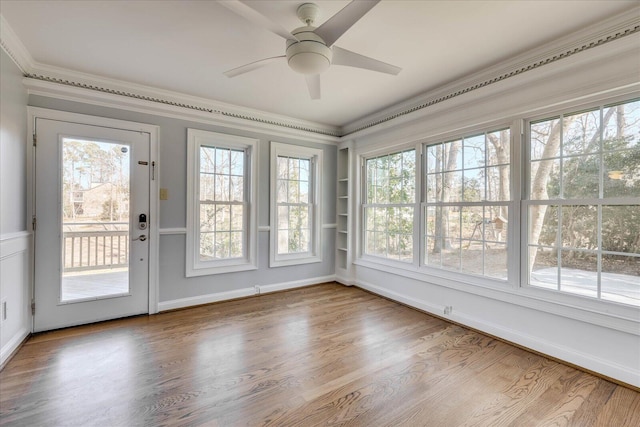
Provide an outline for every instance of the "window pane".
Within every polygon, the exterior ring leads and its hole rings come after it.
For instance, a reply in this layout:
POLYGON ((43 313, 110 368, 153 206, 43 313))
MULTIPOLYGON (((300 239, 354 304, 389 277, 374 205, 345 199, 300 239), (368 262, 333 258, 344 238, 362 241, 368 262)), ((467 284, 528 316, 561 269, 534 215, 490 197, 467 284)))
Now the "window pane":
POLYGON ((219 259, 224 259, 230 257, 230 233, 226 232, 215 232, 215 257, 219 259))
POLYGON ((438 192, 442 187, 442 174, 428 174, 426 182, 426 199, 427 203, 433 203, 438 201, 438 192))
POLYGON ((530 146, 530 159, 533 160, 556 157, 559 153, 560 133, 560 120, 557 118, 530 124, 530 146))
POLYGON ((244 198, 244 178, 241 176, 231 176, 230 179, 230 201, 242 202, 244 198))
POLYGON ((200 146, 200 171, 204 172, 215 173, 215 147, 210 147, 200 146))
POLYGON ((434 145, 430 145, 426 147, 426 173, 436 173, 442 171, 442 156, 443 144, 436 144, 434 145))
POLYGON ((300 170, 299 179, 302 181, 309 181, 311 161, 307 159, 300 159, 300 162, 299 166, 300 170))
POLYGON ((602 261, 601 288, 601 297, 606 300, 635 305, 640 305, 640 257, 635 257, 605 254, 602 254, 602 261))
POLYGON ((448 245, 446 238, 444 244, 445 242, 446 249, 444 249, 442 256, 442 267, 445 268, 456 271, 460 270, 461 243, 459 239, 450 239, 448 245))
POLYGON ((245 227, 244 226, 244 207, 241 205, 231 205, 231 231, 243 231, 245 227))
POLYGON ((538 245, 550 247, 555 247, 557 242, 558 222, 558 206, 535 205, 529 207, 529 244, 534 245, 538 245))
POLYGON ((244 176, 244 152, 237 150, 231 150, 231 174, 238 176, 244 176))
POLYGON ((508 223, 508 219, 509 215, 507 206, 493 206, 491 207, 487 206, 484 213, 485 229, 485 240, 492 242, 502 242, 506 243, 507 239, 508 223))
POLYGON ((563 165, 563 196, 565 199, 578 198, 597 198, 599 194, 600 168, 600 155, 589 155, 587 156, 581 156, 566 158, 563 165))
POLYGON ((230 174, 230 150, 226 149, 216 148, 215 165, 215 170, 217 174, 221 174, 228 175, 230 174))
POLYGON ((510 170, 509 166, 499 166, 497 167, 490 167, 485 170, 485 172, 487 179, 487 188, 486 201, 507 201, 511 200, 510 187, 510 170))
POLYGON ((640 100, 639 100, 605 108, 603 112, 603 117, 605 118, 604 135, 604 145, 607 150, 618 147, 637 147, 640 143, 640 134, 639 130, 640 122, 640 100))
POLYGON ((287 179, 288 177, 288 158, 280 156, 278 156, 277 159, 277 178, 280 179, 287 179))
POLYGON ((563 248, 569 248, 595 249, 598 245, 597 240, 597 206, 583 206, 562 206, 561 210, 562 216, 562 228, 561 235, 563 248))
POLYGON ((288 182, 288 202, 291 203, 299 203, 299 185, 298 181, 291 180, 289 181, 288 182))
POLYGON ((544 160, 531 162, 530 186, 530 200, 545 200, 558 198, 560 194, 560 162, 559 158, 554 160, 544 160))
POLYGON ((597 253, 590 251, 563 250, 561 253, 561 267, 560 290, 581 295, 593 297, 597 297, 597 284, 598 280, 597 267, 597 253))
POLYGON ((557 290, 558 288, 558 265, 557 256, 554 250, 529 246, 529 268, 530 274, 529 285, 557 290))
POLYGON ((485 200, 485 181, 484 177, 485 171, 484 169, 463 170, 464 179, 462 193, 464 202, 477 202, 485 200))
POLYGON ((508 129, 498 131, 487 133, 487 142, 486 163, 488 166, 503 165, 509 165, 510 159, 510 130, 508 129))
POLYGON ((204 205, 200 205, 200 231, 204 232, 211 231, 215 231, 216 211, 216 205, 206 205, 202 204, 204 205))
POLYGON ((288 181, 284 180, 277 180, 276 187, 277 185, 276 193, 277 191, 277 203, 287 203, 288 201, 288 181))
POLYGON ((199 201, 214 201, 215 199, 214 191, 215 187, 215 175, 202 173, 200 174, 199 191, 200 189, 199 201))
POLYGON ((461 252, 461 271, 465 273, 480 275, 483 274, 483 242, 463 240, 461 244, 462 247, 461 252))
POLYGON ((214 255, 214 233, 201 233, 200 236, 200 257, 199 255, 200 260, 204 261, 213 259, 214 255))
POLYGON ((278 230, 277 234, 278 238, 278 253, 281 254, 285 254, 289 252, 289 234, 288 230, 278 230))
POLYGON ((277 220, 278 228, 280 230, 288 229, 289 225, 289 207, 287 206, 277 206, 278 216, 277 220))
POLYGON ((640 144, 636 144, 633 148, 626 150, 612 152, 604 154, 604 182, 603 193, 604 197, 640 197, 640 144))
POLYGON ((443 174, 443 178, 442 187, 438 189, 438 193, 440 196, 440 202, 458 202, 462 201, 462 171, 458 171, 454 172, 447 172, 443 174))
POLYGON ((463 167, 466 169, 471 168, 475 168, 486 165, 485 158, 485 135, 478 135, 463 139, 463 152, 464 160, 463 167))
POLYGON ((306 181, 300 181, 299 184, 299 191, 300 203, 309 203, 309 183, 306 181))
POLYGON ((507 244, 502 244, 492 243, 485 248, 485 266, 484 275, 505 280, 508 278, 507 273, 507 244))
POLYGON ((215 205, 215 223, 216 231, 224 231, 226 232, 230 230, 231 224, 230 216, 231 210, 231 205, 223 205, 217 204, 219 205, 215 205))
POLYGON ((440 248, 442 248, 442 238, 439 236, 432 237, 426 237, 425 242, 426 247, 425 249, 426 265, 436 267, 441 267, 442 252, 440 248))
POLYGON ((566 156, 574 154, 583 154, 592 153, 598 151, 600 147, 599 127, 600 121, 600 109, 568 116, 565 116, 564 121, 562 140, 563 150, 563 155, 566 156))
POLYGON ((484 232, 483 210, 483 206, 475 206, 471 207, 463 207, 461 217, 462 221, 461 238, 466 240, 470 239, 477 240, 481 240, 484 232))
POLYGON ((447 142, 442 145, 442 151, 440 157, 436 160, 440 165, 441 170, 445 171, 462 170, 462 157, 461 153, 462 141, 460 140, 455 141, 447 142))
POLYGON ((230 233, 230 258, 238 258, 243 256, 243 232, 242 231, 238 232, 234 232, 230 233))
POLYGON ((214 201, 227 201, 228 199, 229 185, 227 176, 218 175, 214 175, 214 201))
MULTIPOLYGON (((640 254, 640 223, 640 205, 624 205, 620 206, 602 206, 602 249, 606 251, 628 253, 640 254)), ((635 261, 640 263, 640 260, 635 261)))

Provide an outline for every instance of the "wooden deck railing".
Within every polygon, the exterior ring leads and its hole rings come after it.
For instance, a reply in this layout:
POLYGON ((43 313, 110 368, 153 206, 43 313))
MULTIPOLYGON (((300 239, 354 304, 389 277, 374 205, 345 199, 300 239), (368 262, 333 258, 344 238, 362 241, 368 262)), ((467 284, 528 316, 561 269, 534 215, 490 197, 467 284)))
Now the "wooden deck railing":
POLYGON ((64 272, 111 269, 128 265, 129 253, 129 238, 128 223, 63 223, 63 250, 64 258, 63 262, 64 272))

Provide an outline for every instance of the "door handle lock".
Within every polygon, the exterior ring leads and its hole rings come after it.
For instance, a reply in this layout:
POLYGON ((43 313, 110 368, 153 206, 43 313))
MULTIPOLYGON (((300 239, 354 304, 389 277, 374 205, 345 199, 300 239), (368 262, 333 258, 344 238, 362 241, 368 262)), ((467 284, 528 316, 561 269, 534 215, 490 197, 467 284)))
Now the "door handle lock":
POLYGON ((132 239, 134 241, 140 240, 141 241, 145 241, 147 238, 147 236, 143 234, 141 235, 136 238, 132 239))

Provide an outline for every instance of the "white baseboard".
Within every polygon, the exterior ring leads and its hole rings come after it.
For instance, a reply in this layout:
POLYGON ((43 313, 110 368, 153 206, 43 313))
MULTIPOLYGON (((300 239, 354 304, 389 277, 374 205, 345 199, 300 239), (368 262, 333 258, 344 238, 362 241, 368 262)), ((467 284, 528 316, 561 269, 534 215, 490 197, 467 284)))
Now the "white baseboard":
POLYGON ((336 275, 335 280, 337 282, 345 286, 351 286, 355 285, 355 281, 353 279, 349 279, 336 275))
POLYGON ((0 350, 0 367, 4 366, 5 363, 9 358, 20 346, 25 339, 30 335, 30 331, 26 328, 22 328, 16 333, 14 335, 0 350))
POLYGON ((407 296, 366 282, 359 281, 354 285, 374 293, 438 316, 475 329, 538 352, 614 379, 618 380, 636 387, 640 387, 640 369, 621 365, 614 362, 561 345, 557 343, 526 334, 514 329, 483 320, 477 317, 455 312, 449 315, 444 315, 444 306, 435 305, 423 300, 407 296))
POLYGON ((254 287, 243 288, 231 291, 222 292, 203 295, 159 302, 158 309, 160 312, 170 310, 229 300, 233 299, 291 289, 317 284, 334 281, 336 276, 326 276, 268 285, 257 285, 254 287))
POLYGON ((267 285, 258 285, 259 293, 262 294, 291 289, 313 285, 318 284, 335 281, 335 275, 324 276, 281 283, 277 284, 267 285))
POLYGON ((255 295, 255 291, 254 288, 244 288, 236 290, 216 293, 165 301, 159 302, 158 307, 159 312, 181 308, 183 308, 205 304, 255 295))

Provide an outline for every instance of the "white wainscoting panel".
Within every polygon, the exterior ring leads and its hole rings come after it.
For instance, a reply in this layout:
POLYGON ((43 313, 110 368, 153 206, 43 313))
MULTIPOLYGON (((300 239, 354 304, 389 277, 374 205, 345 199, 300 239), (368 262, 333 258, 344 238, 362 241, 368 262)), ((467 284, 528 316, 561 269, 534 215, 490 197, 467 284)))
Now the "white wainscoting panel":
POLYGON ((7 234, 0 237, 0 365, 1 367, 30 334, 31 328, 30 301, 30 261, 31 233, 26 232, 7 234))

